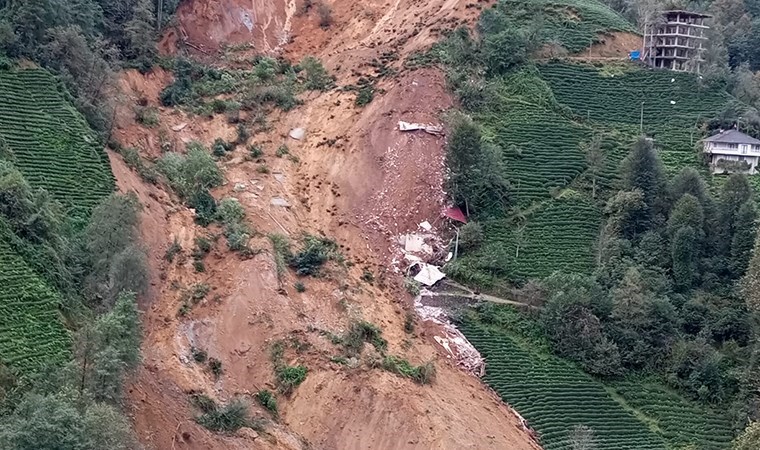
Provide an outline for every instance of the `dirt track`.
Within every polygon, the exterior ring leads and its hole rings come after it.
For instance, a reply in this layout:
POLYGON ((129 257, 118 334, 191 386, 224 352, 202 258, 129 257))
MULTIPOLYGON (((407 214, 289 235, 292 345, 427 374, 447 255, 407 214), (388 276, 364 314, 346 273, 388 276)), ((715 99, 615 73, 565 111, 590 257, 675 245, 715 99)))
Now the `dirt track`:
MULTIPOLYGON (((193 224, 191 213, 162 189, 144 184, 115 154, 110 157, 121 191, 135 190, 145 206, 142 231, 155 273, 151 295, 144 302, 144 363, 129 389, 130 410, 140 439, 148 449, 308 448, 319 449, 537 449, 508 409, 475 379, 441 356, 432 337, 437 332, 434 326, 418 326, 415 335, 404 333, 404 316, 411 299, 399 286, 400 277, 391 271, 392 238, 425 220, 436 221, 445 197, 442 189, 444 138, 395 130, 398 121, 441 122, 441 113, 452 105, 442 74, 430 68, 384 78, 378 86, 386 91, 365 108, 354 107, 352 93, 335 91, 304 97, 305 104, 292 112, 269 117, 274 129, 251 140, 264 144, 271 174, 256 173, 257 163, 243 160, 243 146, 223 165, 228 183, 214 192, 215 197, 237 196, 259 236, 250 244, 265 251, 244 262, 226 250, 222 238, 206 261, 207 272, 195 274, 189 254, 195 236, 207 232, 193 224), (309 376, 290 398, 279 397, 281 418, 261 435, 248 429, 233 436, 214 435, 196 424, 185 392, 199 389, 221 401, 273 387, 273 370, 269 358, 269 344, 276 339, 301 341, 301 351, 287 350, 288 362, 300 361, 309 367, 309 376), (340 334, 357 317, 381 326, 391 352, 418 363, 434 359, 439 374, 431 386, 420 386, 379 369, 349 368, 329 361, 336 349, 317 329, 340 334), (306 293, 295 292, 292 275, 279 283, 266 233, 286 233, 296 240, 304 231, 334 237, 353 266, 345 272, 338 269, 324 279, 308 279, 306 293), (177 317, 182 288, 202 281, 214 288, 186 317, 177 317), (202 347, 223 362, 224 374, 216 381, 190 358, 190 346, 202 347), (171 265, 162 258, 175 237, 186 251, 171 265), (274 149, 285 142, 301 163, 273 157, 274 149), (296 141, 286 135, 295 126, 307 128, 306 140, 296 141), (286 198, 291 208, 270 207, 271 197, 286 198), (377 277, 373 286, 360 280, 365 268, 377 277)), ((316 13, 296 14, 304 5, 275 0, 260 2, 237 0, 189 0, 180 7, 179 24, 202 58, 209 59, 220 46, 248 42, 257 50, 280 48, 293 61, 309 53, 319 56, 343 86, 372 71, 370 62, 385 52, 397 54, 396 70, 406 56, 438 39, 436 32, 473 19, 480 11, 461 0, 394 0, 389 3, 339 0, 331 3, 334 25, 320 29, 316 13), (252 29, 238 19, 247 15, 254 21, 252 29)), ((171 76, 160 71, 144 76, 132 72, 124 74, 125 101, 119 115, 116 136, 123 144, 140 147, 145 156, 159 156, 161 138, 179 145, 196 138, 208 143, 219 137, 231 140, 236 132, 221 116, 208 120, 161 108, 161 131, 135 125, 131 108, 140 98, 152 104, 171 76), (187 122, 185 129, 175 133, 171 127, 187 122)), ((172 31, 162 41, 162 50, 172 52, 183 32, 172 31)), ((265 414, 253 406, 256 415, 265 414)))

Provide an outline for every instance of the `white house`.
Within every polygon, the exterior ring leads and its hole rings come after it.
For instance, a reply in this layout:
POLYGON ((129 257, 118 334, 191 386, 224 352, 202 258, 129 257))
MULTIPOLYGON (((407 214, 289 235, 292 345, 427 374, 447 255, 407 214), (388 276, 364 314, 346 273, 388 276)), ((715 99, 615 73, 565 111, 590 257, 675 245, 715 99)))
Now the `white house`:
POLYGON ((726 173, 741 172, 751 174, 757 173, 757 168, 760 157, 760 140, 754 138, 736 130, 724 130, 717 134, 704 139, 703 142, 703 150, 709 157, 709 162, 712 173, 726 173))

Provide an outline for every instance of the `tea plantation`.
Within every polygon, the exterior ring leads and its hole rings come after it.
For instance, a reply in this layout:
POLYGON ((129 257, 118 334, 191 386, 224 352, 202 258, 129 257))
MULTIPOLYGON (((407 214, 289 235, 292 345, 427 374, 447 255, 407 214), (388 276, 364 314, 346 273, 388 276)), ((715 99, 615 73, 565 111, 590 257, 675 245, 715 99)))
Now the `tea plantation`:
POLYGON ((642 101, 644 106, 643 130, 654 139, 667 171, 672 174, 687 166, 700 168, 699 156, 694 148, 701 135, 696 127, 699 120, 714 116, 730 102, 731 98, 724 92, 702 88, 694 75, 642 69, 630 64, 598 67, 583 63, 554 61, 523 69, 517 73, 494 81, 489 86, 489 101, 472 115, 483 128, 485 136, 504 150, 505 174, 511 185, 511 200, 516 206, 512 217, 484 222, 488 243, 478 250, 463 257, 468 269, 478 274, 472 278, 503 278, 516 281, 547 276, 557 269, 589 274, 593 267, 593 247, 602 222, 601 210, 610 193, 617 188, 617 169, 639 133, 642 101), (595 176, 597 197, 592 199, 592 179, 583 149, 595 135, 601 137, 601 147, 605 155, 604 168, 595 176))
POLYGON ((486 359, 486 374, 483 378, 502 398, 524 416, 541 437, 542 446, 548 450, 572 448, 568 442, 568 433, 577 425, 586 425, 594 430, 600 449, 628 450, 678 448, 697 448, 705 450, 719 450, 729 448, 732 437, 731 421, 729 417, 687 400, 654 381, 650 382, 621 381, 604 384, 587 375, 581 370, 559 358, 546 354, 539 343, 526 341, 516 329, 514 335, 508 330, 513 326, 529 327, 530 319, 520 316, 519 321, 500 328, 468 319, 459 327, 486 359))
MULTIPOLYGON (((69 102, 52 74, 40 69, 19 69, 0 72, 0 157, 7 159, 18 168, 33 189, 44 188, 63 205, 75 226, 84 226, 94 205, 114 190, 113 177, 105 154, 84 119, 69 102)), ((45 364, 55 364, 69 359, 70 339, 59 312, 60 296, 11 246, 12 232, 8 224, 0 219, 0 363, 22 374, 33 373, 45 364)))
POLYGON ((657 384, 651 383, 629 382, 620 382, 611 384, 618 394, 622 396, 627 404, 639 411, 655 422, 664 437, 675 447, 685 447, 689 445, 695 445, 702 450, 718 450, 728 448, 733 437, 730 418, 725 414, 706 409, 704 405, 698 405, 691 402, 657 384))
POLYGON ((11 161, 22 173, 32 187, 46 189, 74 215, 86 218, 94 204, 114 190, 113 177, 105 154, 82 117, 58 90, 58 83, 49 72, 39 69, 0 71, 0 146, 7 148, 3 153, 10 154, 11 161))
POLYGON ((570 364, 558 358, 539 353, 522 347, 508 334, 477 323, 468 321, 460 328, 486 359, 486 374, 484 379, 502 398, 505 402, 511 405, 524 417, 540 436, 543 448, 547 450, 563 450, 572 448, 569 439, 569 431, 577 425, 586 425, 594 430, 599 450, 664 450, 666 445, 664 440, 613 399, 601 384, 570 364))
POLYGON ((539 8, 543 13, 542 31, 549 40, 558 43, 571 52, 578 52, 586 48, 593 43, 598 42, 600 33, 618 31, 636 32, 635 28, 622 17, 603 4, 593 0, 503 0, 496 6, 510 18, 518 22, 532 20, 535 16, 534 11, 539 8))
POLYGON ((8 244, 8 235, 11 231, 6 223, 0 219, 0 283, 0 362, 10 368, 23 373, 34 372, 46 364, 53 364, 67 360, 69 356, 70 338, 62 323, 58 309, 60 298, 25 262, 8 244))

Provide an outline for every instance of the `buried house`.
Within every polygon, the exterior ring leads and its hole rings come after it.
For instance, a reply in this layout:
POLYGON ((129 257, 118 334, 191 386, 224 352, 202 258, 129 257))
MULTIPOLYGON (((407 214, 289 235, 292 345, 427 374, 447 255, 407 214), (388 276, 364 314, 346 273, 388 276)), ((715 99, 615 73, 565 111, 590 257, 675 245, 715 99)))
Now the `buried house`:
POLYGON ((723 131, 707 138, 703 139, 703 152, 708 156, 710 168, 712 173, 742 173, 753 174, 757 173, 758 160, 760 159, 760 140, 754 138, 737 130, 733 129, 723 131))

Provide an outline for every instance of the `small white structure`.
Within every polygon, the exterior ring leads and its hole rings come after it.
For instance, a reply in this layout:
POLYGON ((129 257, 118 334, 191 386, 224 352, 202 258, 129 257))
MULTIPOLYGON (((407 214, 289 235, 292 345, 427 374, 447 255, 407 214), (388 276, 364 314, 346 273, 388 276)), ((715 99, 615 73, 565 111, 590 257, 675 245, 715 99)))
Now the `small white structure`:
POLYGON ((760 141, 737 130, 724 130, 717 134, 704 139, 703 142, 703 152, 709 155, 709 162, 712 173, 733 173, 738 172, 750 174, 757 174, 757 168, 760 157, 760 141))

